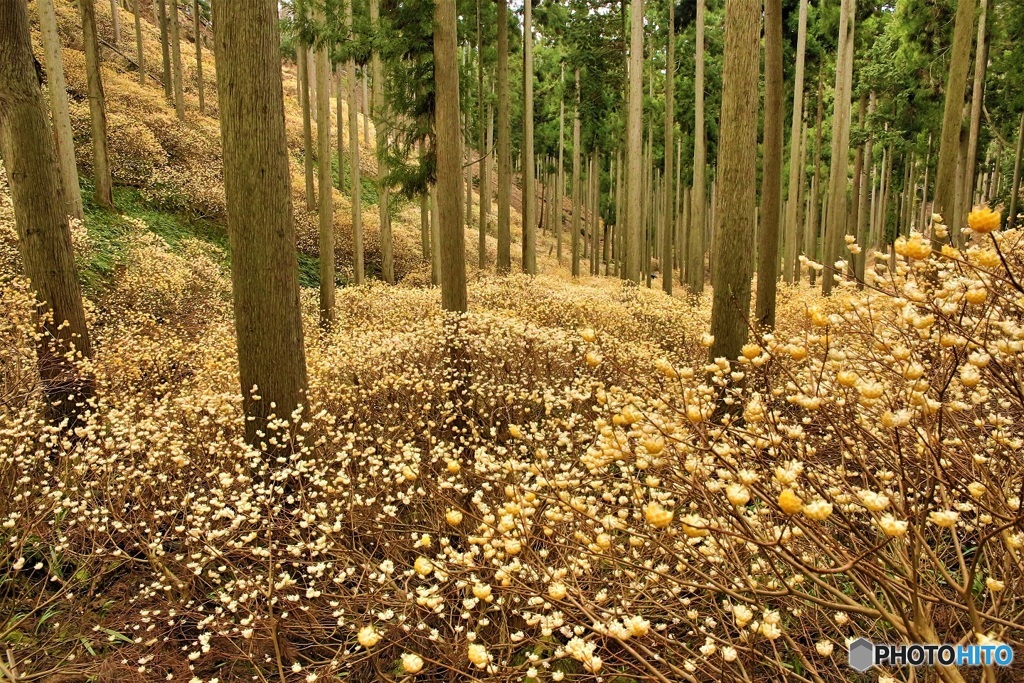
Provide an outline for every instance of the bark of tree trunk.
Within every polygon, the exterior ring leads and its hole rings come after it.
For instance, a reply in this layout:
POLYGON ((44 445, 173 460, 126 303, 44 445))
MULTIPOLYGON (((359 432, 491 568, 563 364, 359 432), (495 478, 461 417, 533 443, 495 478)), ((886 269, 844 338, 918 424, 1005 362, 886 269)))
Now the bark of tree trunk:
POLYGON ((58 33, 53 0, 37 0, 37 10, 42 35, 55 144, 66 208, 66 214, 78 219, 83 219, 84 215, 74 148, 67 92, 60 41, 58 33))
POLYGON ((775 325, 776 296, 779 265, 778 251, 780 226, 783 120, 782 10, 780 0, 764 0, 765 64, 764 139, 761 217, 761 224, 758 232, 757 269, 758 276, 755 309, 755 322, 760 328, 773 329, 775 325))
POLYGON ((67 427, 73 427, 93 389, 92 378, 78 371, 77 359, 91 357, 91 344, 78 280, 59 166, 46 117, 46 111, 34 64, 27 6, 25 2, 7 2, 0 5, 0 156, 7 171, 22 264, 40 305, 37 319, 42 329, 37 342, 37 359, 48 419, 58 426, 67 418, 67 427))
POLYGON ((309 52, 304 44, 300 42, 297 46, 297 84, 298 94, 303 120, 303 158, 305 185, 306 210, 311 213, 317 206, 315 193, 311 112, 308 71, 309 67, 309 52))
POLYGON ((320 323, 325 328, 329 328, 335 320, 335 247, 333 197, 331 121, 330 100, 330 67, 327 47, 322 47, 314 52, 316 78, 320 86, 316 92, 317 123, 318 201, 320 273, 319 303, 320 323))
POLYGON ((112 41, 114 46, 120 48, 120 9, 118 0, 110 0, 110 4, 112 25, 112 41))
POLYGON ((687 284, 691 295, 703 294, 705 277, 704 264, 707 191, 706 186, 706 145, 704 99, 704 52, 705 0, 697 0, 696 19, 696 58, 694 87, 695 95, 694 152, 692 186, 690 198, 690 234, 687 245, 687 284))
POLYGON ((199 110, 200 114, 205 114, 205 89, 203 75, 202 52, 202 43, 200 7, 198 0, 193 0, 193 7, 194 39, 196 58, 196 75, 198 98, 199 110))
POLYGON ((182 66, 180 44, 180 32, 177 0, 170 0, 170 22, 171 56, 173 69, 174 99, 176 113, 178 120, 184 120, 185 111, 184 106, 182 66))
POLYGON ((713 282, 714 293, 711 326, 714 341, 710 348, 710 358, 736 359, 747 340, 754 240, 754 219, 756 207, 757 98, 749 96, 758 89, 760 4, 752 0, 726 0, 721 123, 717 169, 719 194, 729 199, 716 207, 713 282))
MULTIPOLYGON (((971 32, 974 20, 975 0, 959 0, 957 5, 950 65, 946 83, 942 127, 935 187, 935 212, 941 215, 948 225, 954 219, 955 203, 956 174, 965 91, 971 51, 971 32)), ((932 235, 933 245, 939 245, 947 240, 932 235)))
MULTIPOLYGON (((855 155, 854 172, 852 182, 852 195, 850 205, 850 214, 848 220, 848 233, 852 231, 855 241, 858 233, 861 200, 862 177, 865 173, 864 142, 856 148, 855 155)), ((858 108, 858 126, 862 135, 865 131, 867 110, 868 92, 864 91, 860 96, 858 108)), ((855 278, 857 271, 857 255, 851 253, 847 262, 847 275, 855 278)))
POLYGON ((668 38, 665 95, 666 100, 665 113, 665 130, 664 143, 666 195, 661 249, 662 253, 661 266, 663 291, 670 296, 673 292, 673 261, 674 254, 673 249, 676 212, 671 210, 670 203, 672 197, 673 163, 674 103, 674 88, 675 62, 674 1, 669 1, 668 38))
POLYGON ((630 29, 628 102, 626 154, 627 159, 625 216, 626 222, 626 244, 625 273, 627 279, 639 283, 641 276, 641 258, 643 251, 643 232, 645 228, 643 212, 643 161, 642 156, 643 134, 642 106, 643 42, 643 0, 631 0, 630 19, 630 29))
POLYGON ((172 101, 174 96, 173 85, 173 78, 171 68, 169 40, 169 31, 166 7, 166 0, 158 0, 157 5, 159 14, 158 18, 160 31, 162 60, 162 81, 165 97, 168 101, 172 101))
POLYGON ((498 182, 497 197, 497 246, 496 269, 499 274, 510 273, 511 266, 510 213, 511 179, 510 125, 509 112, 510 107, 508 73, 508 16, 507 0, 498 0, 497 41, 498 45, 497 74, 498 105, 497 110, 497 178, 498 182))
MULTIPOLYGON (((383 279, 390 284, 395 284, 394 254, 390 209, 390 191, 386 179, 389 170, 386 153, 387 141, 387 132, 384 123, 387 119, 385 100, 383 68, 380 52, 375 43, 371 59, 371 66, 374 76, 372 88, 372 101, 371 116, 374 120, 378 168, 377 177, 383 279)), ((376 32, 379 24, 379 0, 370 0, 370 13, 371 29, 376 32)))
MULTIPOLYGON (((357 97, 358 80, 354 58, 349 58, 347 67, 348 77, 349 142, 351 181, 352 225, 354 249, 354 278, 356 286, 364 283, 364 252, 361 207, 361 176, 359 146, 359 127, 357 97)), ((353 26, 353 10, 352 3, 346 3, 346 28, 351 31, 353 26)))
POLYGON ((971 103, 970 131, 964 176, 969 188, 964 201, 961 205, 961 212, 964 216, 970 211, 973 200, 973 191, 975 178, 982 109, 987 66, 988 46, 986 38, 986 25, 988 0, 980 0, 980 9, 976 42, 974 80, 971 103))
POLYGON ((267 423, 274 417, 290 421, 297 408, 305 403, 307 385, 294 224, 292 210, 280 63, 277 5, 271 0, 237 0, 213 4, 218 87, 231 260, 233 301, 244 413, 255 420, 245 420, 246 439, 256 447, 263 447, 270 434, 267 423))
POLYGON ((93 0, 79 0, 82 17, 84 50, 85 54, 93 152, 93 166, 95 185, 94 195, 97 203, 106 209, 114 210, 112 191, 112 180, 109 166, 107 142, 107 128, 103 87, 101 73, 98 39, 96 28, 93 0))
POLYGON ((843 0, 839 28, 839 61, 837 68, 829 182, 829 212, 826 216, 826 224, 822 248, 824 267, 822 285, 822 295, 829 295, 835 282, 834 271, 840 244, 845 234, 848 215, 847 195, 851 109, 852 74, 854 46, 856 0, 843 0))
POLYGON ((145 60, 142 37, 140 5, 139 0, 133 0, 134 25, 135 30, 137 54, 136 59, 138 64, 139 80, 140 85, 144 85, 146 73, 145 70, 145 60))
POLYGON ((524 104, 523 191, 523 220, 522 237, 523 271, 529 274, 537 274, 536 253, 536 220, 534 178, 534 135, 533 66, 532 0, 526 0, 524 4, 524 63, 523 70, 524 104))
MULTIPOLYGON (((861 250, 860 254, 854 256, 855 276, 862 288, 866 270, 866 262, 869 251, 869 189, 873 191, 874 183, 872 173, 874 166, 872 162, 873 144, 873 137, 869 129, 865 142, 862 162, 863 168, 860 178, 859 203, 857 215, 857 237, 856 241, 861 250)), ((875 107, 875 94, 871 91, 867 112, 868 119, 872 114, 875 107)))
POLYGON ((576 68, 575 75, 577 99, 574 115, 573 130, 572 190, 572 205, 573 209, 571 227, 571 272, 573 277, 580 277, 580 217, 582 197, 580 172, 581 168, 581 155, 580 144, 581 140, 580 101, 579 91, 580 85, 580 71, 576 68))
POLYGON ((345 94, 344 81, 340 64, 335 64, 334 69, 334 81, 336 116, 337 144, 338 174, 337 188, 340 192, 344 192, 345 182, 345 170, 346 166, 344 136, 345 123, 343 111, 343 102, 345 94))
POLYGON ((434 70, 436 104, 437 184, 439 209, 441 249, 441 293, 443 310, 464 313, 467 309, 467 297, 464 230, 459 199, 462 179, 461 166, 462 157, 459 106, 459 77, 457 47, 457 13, 455 0, 436 0, 434 7, 434 70))
POLYGON ((790 135, 790 154, 785 226, 786 232, 783 278, 786 282, 793 283, 799 279, 799 268, 797 262, 799 247, 799 202, 798 197, 800 185, 803 181, 803 167, 798 162, 802 150, 801 129, 803 119, 804 87, 808 0, 800 0, 799 12, 796 63, 794 79, 794 96, 790 135))
POLYGON ((1020 190, 1022 166, 1022 156, 1024 156, 1024 113, 1022 113, 1016 148, 1014 167, 1011 189, 1009 209, 1007 219, 1007 228, 1012 229, 1016 225, 1018 201, 1020 190))

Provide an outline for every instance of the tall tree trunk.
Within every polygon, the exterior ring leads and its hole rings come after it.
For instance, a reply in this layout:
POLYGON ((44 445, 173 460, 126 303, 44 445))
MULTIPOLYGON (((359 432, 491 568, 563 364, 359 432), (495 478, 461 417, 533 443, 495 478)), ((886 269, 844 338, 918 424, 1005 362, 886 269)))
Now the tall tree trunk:
MULTIPOLYGON (((809 259, 816 260, 819 228, 819 218, 823 200, 820 187, 821 175, 823 108, 824 93, 823 88, 823 78, 824 64, 819 65, 815 132, 815 152, 814 173, 812 178, 809 219, 805 234, 804 249, 805 254, 809 259)), ((816 271, 813 267, 808 267, 809 284, 813 287, 815 285, 816 271)))
POLYGON ((437 191, 436 184, 430 188, 430 224, 431 274, 432 284, 436 286, 441 285, 441 249, 440 222, 438 210, 437 191))
POLYGON ((803 168, 798 162, 801 149, 801 127, 803 119, 803 109, 808 0, 800 0, 798 26, 796 65, 794 80, 794 95, 790 137, 790 154, 785 226, 786 231, 784 263, 784 280, 789 283, 799 280, 799 268, 797 262, 799 247, 798 225, 799 203, 798 196, 800 186, 803 182, 803 168))
POLYGON ((523 233, 522 237, 523 271, 529 274, 537 274, 536 255, 536 228, 534 176, 534 130, 533 73, 533 51, 532 0, 526 0, 524 4, 524 60, 523 65, 524 111, 523 186, 523 233))
POLYGON ((930 133, 929 138, 929 142, 924 164, 924 176, 922 188, 922 194, 921 211, 919 221, 920 229, 923 231, 928 224, 927 220, 928 214, 927 210, 928 204, 929 177, 932 149, 932 136, 930 133))
POLYGON ((497 41, 498 45, 497 74, 498 103, 497 112, 497 175, 498 179, 497 200, 497 255, 496 271, 502 275, 511 271, 510 211, 511 183, 511 157, 509 112, 510 106, 508 72, 508 16, 507 0, 498 0, 497 41))
POLYGON ((492 166, 490 153, 494 143, 494 126, 492 106, 488 102, 485 116, 486 124, 485 151, 483 161, 480 199, 481 205, 481 242, 479 246, 480 254, 480 269, 486 268, 487 260, 486 240, 487 228, 489 224, 492 200, 492 189, 491 178, 492 166))
POLYGON ((297 59, 297 86, 299 99, 303 120, 303 156, 305 187, 306 210, 312 212, 316 207, 313 160, 313 150, 310 93, 309 84, 309 51, 303 43, 299 42, 296 47, 297 59))
POLYGON ((485 194, 489 193, 489 188, 485 188, 487 162, 489 157, 487 148, 486 131, 486 105, 484 99, 484 77, 482 4, 481 0, 477 0, 476 7, 476 48, 478 78, 477 103, 479 119, 478 140, 480 159, 479 180, 479 197, 480 201, 478 226, 478 266, 482 271, 486 266, 486 216, 484 203, 490 199, 485 199, 485 194))
POLYGON ((74 355, 89 358, 92 350, 79 284, 57 156, 54 150, 33 57, 27 3, 17 1, 0 3, 0 154, 7 172, 23 267, 40 305, 37 319, 43 327, 37 342, 37 360, 48 417, 57 426, 68 418, 68 426, 73 427, 80 409, 92 393, 92 378, 78 372, 74 355))
POLYGON ((112 25, 112 41, 114 46, 118 48, 120 47, 120 13, 119 0, 110 0, 110 4, 112 25))
POLYGON ((672 189, 673 169, 674 99, 675 56, 674 8, 675 4, 674 0, 669 1, 668 38, 665 95, 666 102, 665 111, 665 127, 664 144, 666 196, 661 248, 661 267, 663 291, 670 296, 673 292, 673 259, 674 255, 673 246, 676 212, 670 209, 673 194, 672 189))
MULTIPOLYGON (((971 37, 976 0, 958 0, 949 70, 946 83, 942 127, 935 187, 935 212, 941 215, 947 224, 954 219, 956 175, 966 84, 971 52, 971 37)), ((935 245, 945 241, 933 235, 932 240, 935 245)))
MULTIPOLYGON (((429 190, 420 195, 420 217, 422 258, 427 261, 432 260, 431 239, 431 231, 429 190)), ((424 150, 422 141, 417 144, 420 168, 424 167, 424 150)))
POLYGON ((560 80, 561 84, 561 93, 559 107, 559 128, 557 172, 555 200, 555 220, 557 261, 560 267, 562 261, 563 247, 563 214, 564 180, 564 112, 565 106, 564 83, 564 64, 562 64, 560 80))
POLYGON ((695 95, 694 152, 692 188, 690 198, 690 233, 687 246, 687 284, 692 296, 703 293, 705 276, 704 263, 707 192, 706 187, 706 145, 704 99, 704 54, 705 0, 696 0, 696 48, 694 89, 695 95))
POLYGON ((141 24, 140 4, 139 0, 133 0, 133 6, 134 22, 136 41, 136 57, 138 68, 139 81, 140 85, 145 85, 145 78, 146 74, 145 67, 145 57, 143 47, 141 24))
POLYGON ((335 285, 335 247, 333 197, 331 121, 330 100, 330 66, 327 46, 322 46, 314 52, 316 77, 319 87, 316 94, 317 123, 318 199, 320 274, 319 304, 320 324, 327 329, 334 323, 335 285))
POLYGON ((747 339, 753 258, 756 200, 756 171, 758 107, 757 98, 750 95, 758 89, 760 4, 749 0, 726 0, 722 85, 722 105, 717 168, 719 180, 718 193, 727 199, 716 208, 713 279, 714 292, 711 327, 714 340, 710 348, 710 358, 736 359, 747 339))
MULTIPOLYGON (((865 276, 867 254, 869 253, 869 188, 873 188, 874 184, 872 173, 874 166, 872 162, 873 144, 873 137, 870 130, 866 130, 867 136, 865 140, 862 161, 862 172, 859 179, 859 203, 856 222, 857 236, 856 241, 861 250, 860 254, 853 256, 855 270, 854 275, 862 287, 865 276)), ((871 91, 867 112, 868 119, 873 114, 875 106, 875 94, 871 91)))
MULTIPOLYGON (((854 172, 852 182, 852 194, 849 209, 849 216, 847 221, 848 233, 852 232, 855 240, 858 233, 862 177, 865 173, 864 144, 863 141, 855 150, 854 172)), ((863 140, 865 131, 868 97, 868 93, 865 89, 860 95, 858 107, 858 126, 863 140)), ((857 255, 851 253, 847 263, 847 275, 855 278, 857 270, 856 264, 857 260, 857 255)))
POLYGON ((295 234, 292 210, 280 62, 277 4, 271 0, 237 0, 213 3, 218 88, 231 261, 233 300, 241 386, 245 415, 256 419, 245 421, 246 439, 259 448, 268 436, 261 436, 272 416, 289 420, 294 411, 305 403, 307 385, 295 234))
MULTIPOLYGON (((371 60, 371 66, 374 77, 372 91, 372 103, 371 116, 374 120, 376 137, 376 149, 378 166, 377 179, 382 265, 382 273, 384 280, 390 284, 395 283, 394 253, 390 209, 390 191, 386 180, 389 170, 386 153, 387 143, 387 131, 384 124, 388 117, 385 108, 385 80, 380 52, 375 42, 371 60)), ((379 0, 370 0, 369 4, 371 29, 376 34, 379 29, 379 0)))
POLYGON ((626 227, 626 244, 625 273, 626 279, 639 283, 641 275, 641 261, 644 225, 642 180, 644 172, 642 155, 643 135, 642 105, 643 45, 643 0, 631 0, 627 129, 626 146, 627 182, 625 211, 626 227))
POLYGON ((165 98, 169 101, 173 100, 174 95, 173 86, 173 79, 171 67, 169 32, 168 20, 166 8, 166 0, 157 0, 157 4, 159 16, 158 17, 160 32, 162 60, 162 82, 165 98))
POLYGON ((434 70, 436 105, 436 137, 438 212, 440 221, 441 257, 441 286, 442 306, 446 311, 465 312, 467 308, 464 233, 460 203, 461 177, 461 137, 459 107, 459 78, 457 48, 457 16, 455 0, 436 0, 434 7, 434 70))
POLYGON ((363 142, 368 145, 371 138, 369 130, 370 119, 369 114, 369 96, 368 98, 369 88, 368 84, 370 77, 365 66, 362 71, 361 86, 361 111, 363 115, 362 121, 363 133, 363 142))
POLYGON ((839 60, 837 67, 829 182, 829 211, 826 215, 826 222, 822 250, 825 268, 823 273, 822 290, 824 295, 829 295, 835 282, 834 264, 838 257, 839 246, 845 234, 848 215, 847 196, 851 110, 852 73, 854 44, 856 0, 843 0, 839 28, 839 60))
POLYGON ((573 277, 580 277, 580 216, 582 197, 580 171, 581 173, 581 153, 580 86, 580 71, 577 67, 575 71, 576 93, 576 105, 574 109, 573 136, 572 185, 571 259, 571 272, 573 277))
POLYGON ((170 29, 171 55, 173 70, 174 96, 176 115, 179 120, 184 120, 184 105, 182 65, 180 45, 180 31, 177 0, 170 0, 170 29))
MULTIPOLYGON (((364 252, 361 207, 361 176, 359 146, 359 127, 357 97, 357 76, 354 58, 349 57, 347 70, 348 74, 349 145, 351 177, 352 224, 354 248, 354 278, 356 286, 364 283, 364 252)), ((351 2, 346 4, 346 27, 348 31, 353 31, 353 8, 351 2)))
POLYGON ((592 275, 599 275, 599 229, 600 219, 598 213, 598 196, 600 184, 599 179, 600 175, 599 152, 595 149, 592 153, 590 164, 590 173, 588 177, 590 184, 590 211, 591 233, 591 245, 590 250, 592 275))
POLYGON ((334 81, 336 116, 338 174, 337 189, 343 193, 345 186, 345 171, 346 163, 345 154, 344 135, 345 123, 343 109, 343 102, 345 95, 344 79, 341 65, 337 63, 334 67, 334 81))
MULTIPOLYGON (((987 66, 988 48, 986 37, 986 24, 988 0, 980 0, 980 7, 975 54, 974 82, 972 91, 970 129, 964 177, 968 188, 973 188, 975 179, 982 109, 987 66)), ((961 214, 965 215, 970 211, 973 200, 973 191, 969 189, 961 206, 961 214)))
POLYGON ((755 309, 755 321, 759 327, 773 329, 775 325, 776 293, 779 267, 778 249, 781 200, 782 147, 783 143, 783 76, 782 53, 782 17, 781 0, 764 0, 765 66, 764 135, 761 223, 758 233, 757 270, 758 276, 755 309))
POLYGON ((1024 156, 1024 113, 1022 113, 1016 146, 1014 168, 1011 188, 1009 208, 1007 219, 1007 229, 1013 229, 1016 224, 1017 216, 1018 199, 1020 192, 1022 161, 1022 156, 1024 156))
POLYGON ((93 166, 95 186, 94 193, 96 202, 102 207, 113 210, 112 181, 109 165, 107 141, 107 128, 103 87, 101 73, 98 38, 96 31, 94 0, 79 0, 82 19, 84 48, 85 54, 93 152, 93 166))
POLYGON ((205 114, 205 99, 202 57, 202 39, 201 28, 202 26, 199 1, 193 0, 193 14, 196 61, 197 68, 196 75, 199 108, 200 114, 205 114))
POLYGON ((42 35, 55 144, 60 173, 61 184, 66 205, 66 214, 78 219, 83 219, 84 215, 75 155, 60 40, 57 29, 53 0, 37 0, 37 10, 42 35))
POLYGON ((466 204, 465 215, 465 228, 470 230, 473 226, 472 217, 472 161, 471 157, 473 152, 471 134, 471 120, 468 112, 464 116, 466 136, 463 147, 465 154, 464 162, 459 167, 464 169, 465 177, 465 181, 464 185, 465 189, 466 204))

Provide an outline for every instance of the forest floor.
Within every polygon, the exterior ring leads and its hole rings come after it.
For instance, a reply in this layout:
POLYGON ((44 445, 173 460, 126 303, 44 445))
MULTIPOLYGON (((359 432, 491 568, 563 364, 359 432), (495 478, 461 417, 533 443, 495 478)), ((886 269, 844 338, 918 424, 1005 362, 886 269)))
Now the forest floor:
MULTIPOLYGON (((338 288, 336 327, 326 332, 316 325, 316 216, 304 210, 300 119, 291 73, 284 84, 293 194, 299 237, 310 403, 287 455, 269 458, 245 445, 242 430, 213 81, 205 83, 210 116, 198 115, 191 45, 185 43, 187 114, 182 123, 152 78, 142 87, 129 63, 110 52, 105 70, 118 215, 88 205, 85 223, 72 228, 93 339, 96 397, 92 416, 70 439, 43 421, 35 363, 34 303, 21 272, 6 176, 0 176, 0 661, 0 680, 95 681, 328 681, 423 680, 554 681, 779 680, 869 681, 846 667, 845 645, 855 637, 1022 643, 1021 420, 1022 314, 1020 233, 972 236, 966 249, 931 254, 917 236, 902 246, 895 273, 880 268, 863 291, 845 283, 827 300, 807 285, 780 287, 777 330, 745 347, 738 361, 707 363, 710 295, 693 300, 607 278, 573 278, 550 255, 551 234, 540 236, 539 275, 498 277, 470 267, 469 313, 456 324, 444 315, 419 251, 419 206, 401 203, 395 219, 397 284, 338 288)), ((90 157, 84 74, 73 5, 57 1, 82 177, 90 157)), ((352 257, 348 196, 334 192, 341 285, 352 257)), ((364 184, 368 274, 380 260, 372 183, 364 184)), ((156 29, 144 21, 147 64, 161 63, 156 29)), ((109 8, 98 3, 100 34, 110 35, 109 8)), ((467 263, 476 262, 476 232, 466 230, 467 263)), ((364 179, 375 173, 372 151, 363 148, 364 179)))

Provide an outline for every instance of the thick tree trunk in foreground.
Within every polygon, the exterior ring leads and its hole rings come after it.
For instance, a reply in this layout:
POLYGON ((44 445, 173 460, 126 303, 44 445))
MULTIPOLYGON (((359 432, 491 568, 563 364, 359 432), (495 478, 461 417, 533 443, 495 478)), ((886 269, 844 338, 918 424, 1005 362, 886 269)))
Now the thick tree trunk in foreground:
POLYGON ((691 294, 696 295, 703 293, 705 276, 704 265, 707 190, 706 189, 706 141, 704 111, 704 48, 705 4, 704 0, 697 0, 696 33, 696 59, 694 89, 695 96, 694 152, 692 185, 690 207, 690 233, 687 245, 687 284, 691 294))
POLYGON ((81 220, 84 215, 74 148, 63 62, 54 8, 52 0, 37 0, 37 10, 42 35, 56 150, 60 170, 61 184, 64 194, 67 215, 81 220))
POLYGON ((726 0, 721 125, 717 168, 719 196, 727 198, 717 206, 715 223, 713 281, 714 294, 711 325, 714 341, 710 349, 710 358, 736 359, 747 339, 753 258, 756 200, 757 98, 749 96, 758 89, 760 3, 755 0, 726 0))
POLYGON ((529 274, 537 274, 536 255, 536 204, 534 184, 534 150, 533 55, 532 0, 526 0, 524 6, 524 65, 523 69, 524 97, 524 138, 523 161, 523 217, 522 237, 523 271, 529 274))
MULTIPOLYGON (((935 212, 941 215, 946 224, 951 225, 956 211, 955 196, 957 165, 965 91, 971 51, 971 34, 974 18, 975 0, 958 0, 954 29, 950 66, 946 82, 942 129, 934 194, 935 200, 935 212)), ((932 236, 933 245, 946 241, 932 236)))
POLYGON ((511 272, 510 213, 511 179, 510 123, 509 114, 510 106, 508 72, 508 43, 507 0, 498 0, 498 17, 497 36, 498 50, 497 73, 498 104, 497 115, 497 177, 498 181, 497 196, 497 255, 496 269, 499 274, 511 272))
POLYGON ((434 12, 434 50, 436 109, 437 176, 439 229, 441 244, 440 274, 442 294, 442 306, 446 311, 463 312, 467 311, 467 296, 464 235, 460 201, 461 189, 461 134, 459 122, 459 79, 457 49, 457 16, 455 0, 436 0, 434 12))
POLYGON ((96 202, 102 207, 113 210, 112 181, 108 158, 106 114, 100 64, 98 37, 96 31, 95 12, 92 0, 79 0, 82 18, 84 50, 85 54, 93 152, 93 166, 95 186, 94 194, 96 202))
POLYGON ((66 417, 72 426, 92 391, 91 378, 80 375, 71 356, 75 351, 88 358, 91 354, 91 346, 78 279, 57 157, 53 148, 42 95, 35 70, 26 2, 16 0, 0 3, 0 154, 7 172, 24 270, 41 305, 38 311, 43 329, 37 345, 37 360, 49 419, 59 425, 66 417))
POLYGON ((782 17, 781 0, 764 0, 765 24, 765 83, 763 172, 761 209, 760 213, 761 223, 758 233, 757 268, 757 290, 755 308, 755 320, 758 327, 770 329, 775 327, 776 295, 779 266, 778 249, 780 229, 783 117, 782 17))
POLYGON ((783 277, 786 282, 793 283, 799 279, 799 268, 797 264, 799 249, 799 202, 798 197, 800 186, 803 182, 803 167, 798 163, 801 147, 801 126, 803 118, 804 83, 808 0, 800 0, 794 92, 793 110, 791 122, 788 189, 786 206, 785 227, 786 232, 783 277))
POLYGON ((293 412, 305 402, 307 383, 299 289, 295 231, 293 223, 280 63, 277 5, 273 0, 235 0, 213 3, 218 86, 231 259, 233 298, 242 396, 246 417, 246 439, 259 448, 271 416, 290 420, 293 412))
POLYGON ((626 137, 627 177, 625 216, 626 220, 626 248, 625 271, 626 279, 639 283, 641 276, 641 260, 644 225, 643 220, 643 191, 642 187, 643 161, 642 157, 643 137, 642 103, 643 43, 643 0, 631 0, 630 27, 628 106, 626 137))

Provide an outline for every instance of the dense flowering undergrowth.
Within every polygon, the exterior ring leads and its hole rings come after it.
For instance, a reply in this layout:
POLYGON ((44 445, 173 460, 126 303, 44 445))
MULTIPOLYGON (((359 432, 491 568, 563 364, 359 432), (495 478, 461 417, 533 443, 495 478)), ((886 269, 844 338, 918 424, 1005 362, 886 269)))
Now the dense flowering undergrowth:
MULTIPOLYGON (((270 457, 243 444, 227 283, 203 244, 174 255, 140 224, 123 273, 90 306, 98 390, 91 418, 70 437, 44 424, 33 369, 32 301, 6 234, 0 345, 0 637, 8 653, 4 675, 53 680, 312 681, 432 680, 545 681, 859 680, 845 664, 845 643, 858 636, 897 642, 1006 642, 1020 648, 1024 607, 1021 445, 1024 264, 1019 232, 972 234, 963 249, 930 250, 919 234, 898 242, 895 271, 879 258, 863 291, 846 284, 827 301, 802 287, 785 291, 778 330, 744 347, 741 358, 705 364, 707 300, 693 304, 611 281, 577 285, 554 277, 483 278, 471 285, 471 314, 456 320, 440 315, 436 290, 374 285, 339 291, 337 327, 326 335, 315 328, 315 301, 306 296, 311 401, 291 441, 282 430, 266 437, 286 447, 270 457)), ((944 681, 980 680, 981 671, 945 669, 926 674, 944 681)), ((991 679, 1014 681, 1020 665, 991 679)), ((82 253, 89 238, 75 232, 82 253)))

